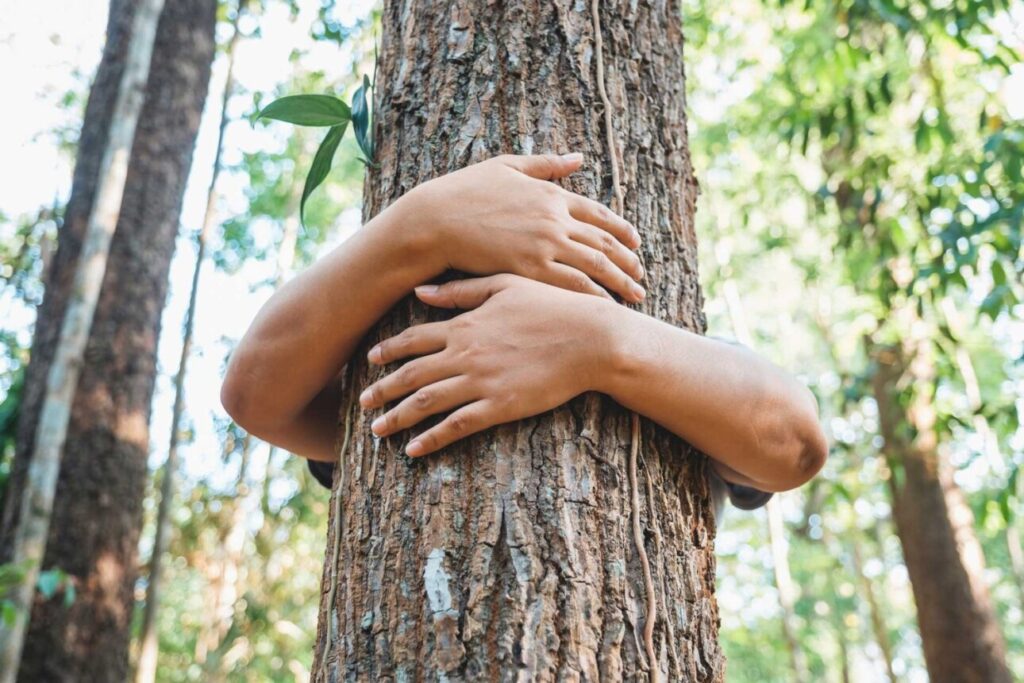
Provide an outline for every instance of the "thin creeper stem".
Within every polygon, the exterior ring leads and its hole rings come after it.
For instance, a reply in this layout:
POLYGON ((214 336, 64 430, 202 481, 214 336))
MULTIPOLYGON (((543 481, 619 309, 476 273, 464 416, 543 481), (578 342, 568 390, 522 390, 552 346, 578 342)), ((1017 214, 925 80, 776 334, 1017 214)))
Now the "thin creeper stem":
MULTIPOLYGON (((640 500, 637 471, 637 462, 640 445, 640 417, 634 411, 631 416, 631 444, 629 464, 629 482, 631 490, 632 524, 634 541, 642 569, 646 596, 646 617, 643 635, 648 664, 648 675, 650 683, 658 683, 660 679, 660 670, 657 664, 653 638, 654 627, 657 619, 657 602, 650 564, 644 543, 640 515, 640 500)), ((614 138, 612 110, 605 83, 603 52, 603 40, 600 16, 600 0, 592 0, 591 9, 593 23, 598 91, 604 108, 604 121, 612 182, 614 210, 621 215, 624 211, 624 194, 619 173, 618 152, 614 138)), ((648 514, 653 515, 655 510, 650 509, 648 514)))

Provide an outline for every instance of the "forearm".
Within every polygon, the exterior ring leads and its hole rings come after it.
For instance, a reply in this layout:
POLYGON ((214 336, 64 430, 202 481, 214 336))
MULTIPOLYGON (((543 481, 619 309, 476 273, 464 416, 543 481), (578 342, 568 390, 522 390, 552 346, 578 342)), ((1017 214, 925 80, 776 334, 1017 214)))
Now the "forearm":
POLYGON ((622 307, 607 311, 614 347, 601 390, 623 405, 651 419, 680 436, 724 466, 721 470, 726 479, 770 491, 788 490, 804 483, 820 469, 827 449, 817 421, 817 404, 809 391, 787 373, 743 347, 697 335, 622 307))
POLYGON ((264 306, 232 356, 222 391, 222 400, 229 413, 249 432, 308 457, 330 460, 333 456, 335 413, 338 401, 336 379, 369 328, 414 287, 443 271, 443 265, 433 263, 429 251, 401 206, 393 205, 340 246, 279 290, 264 306))

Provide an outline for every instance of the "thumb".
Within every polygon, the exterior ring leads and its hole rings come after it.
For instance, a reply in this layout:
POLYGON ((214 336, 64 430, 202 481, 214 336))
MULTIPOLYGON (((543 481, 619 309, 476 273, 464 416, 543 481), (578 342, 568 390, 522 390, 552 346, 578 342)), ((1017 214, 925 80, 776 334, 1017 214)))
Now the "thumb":
POLYGON ((507 287, 509 283, 507 275, 497 275, 488 277, 451 281, 441 285, 424 285, 416 288, 415 293, 420 300, 429 305, 442 308, 448 308, 471 309, 480 306, 492 296, 507 287))
POLYGON ((507 165, 531 177, 543 180, 550 180, 564 177, 576 171, 582 165, 583 157, 581 153, 576 152, 560 155, 553 154, 533 155, 504 155, 501 159, 507 165))

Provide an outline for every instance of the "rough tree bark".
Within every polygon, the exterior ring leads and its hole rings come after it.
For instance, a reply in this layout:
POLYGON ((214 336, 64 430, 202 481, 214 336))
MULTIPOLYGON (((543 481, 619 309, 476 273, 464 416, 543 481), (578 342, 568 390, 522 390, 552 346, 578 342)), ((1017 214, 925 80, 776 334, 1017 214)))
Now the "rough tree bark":
MULTIPOLYGON (((631 526, 630 415, 603 397, 585 396, 553 412, 471 437, 438 455, 414 461, 402 455, 403 438, 376 440, 355 400, 359 389, 381 374, 364 363, 366 344, 346 372, 340 422, 341 469, 335 479, 313 680, 637 680, 656 670, 664 680, 721 681, 725 665, 717 643, 718 614, 714 594, 713 522, 705 460, 677 438, 642 420, 637 511, 641 518, 658 610, 647 615, 645 582, 631 526), (646 654, 643 631, 648 616, 654 619, 654 662, 646 654)), ((612 192, 604 112, 598 88, 594 17, 590 4, 565 0, 485 3, 457 0, 440 5, 424 0, 385 0, 377 82, 375 135, 379 167, 369 171, 363 206, 366 219, 419 182, 498 153, 584 152, 586 169, 567 182, 571 189, 608 202, 612 192)), ((703 332, 693 219, 696 188, 687 147, 680 15, 674 2, 599 2, 604 69, 625 197, 625 215, 643 232, 649 314, 703 332)), ((367 338, 367 344, 438 315, 409 299, 397 306, 367 338)))
MULTIPOLYGON (((160 21, 144 105, 135 138, 122 208, 75 398, 43 567, 59 567, 73 576, 78 596, 70 610, 59 599, 35 602, 19 678, 26 681, 125 680, 128 674, 128 649, 149 442, 147 425, 156 372, 155 355, 181 203, 209 78, 214 44, 215 0, 179 0, 168 2, 160 21)), ((80 142, 71 198, 36 326, 31 363, 28 370, 11 485, 16 491, 25 476, 47 375, 81 247, 84 224, 94 200, 99 156, 104 148, 136 1, 112 0, 106 46, 89 99, 80 142)), ((3 549, 16 525, 17 510, 7 500, 3 520, 3 549)))
POLYGON ((953 477, 952 467, 940 451, 935 424, 936 414, 932 400, 936 378, 934 363, 927 342, 909 339, 898 346, 881 345, 867 339, 868 353, 876 368, 872 378, 873 393, 878 404, 880 429, 884 439, 884 453, 894 471, 889 481, 893 500, 893 513, 915 599, 925 659, 931 680, 937 683, 1010 683, 1012 676, 1006 664, 1006 650, 984 578, 985 560, 975 532, 973 515, 953 477), (907 406, 900 404, 900 388, 906 382, 914 394, 907 406))

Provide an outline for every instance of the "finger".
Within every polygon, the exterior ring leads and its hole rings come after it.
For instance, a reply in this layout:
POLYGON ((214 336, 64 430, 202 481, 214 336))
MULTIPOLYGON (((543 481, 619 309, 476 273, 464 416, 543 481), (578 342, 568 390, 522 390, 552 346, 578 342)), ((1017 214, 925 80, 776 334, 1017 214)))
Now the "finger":
POLYGON ((485 277, 451 281, 441 285, 426 285, 415 288, 415 293, 420 300, 429 305, 444 308, 472 309, 481 305, 493 295, 509 286, 512 281, 512 276, 504 274, 485 277))
POLYGON ((576 219, 607 231, 624 244, 632 249, 637 249, 640 244, 640 236, 636 229, 626 220, 601 203, 569 192, 569 197, 567 201, 570 213, 576 219))
POLYGON ((371 408, 380 407, 430 384, 443 380, 456 374, 444 354, 435 354, 413 360, 369 386, 360 396, 359 400, 362 408, 371 408))
POLYGON ((483 400, 467 405, 453 412, 440 423, 416 437, 406 446, 406 454, 412 457, 419 457, 436 451, 458 440, 483 430, 495 424, 492 407, 489 401, 483 400))
POLYGON ((435 322, 412 326, 395 336, 380 342, 369 351, 367 356, 370 363, 381 365, 412 356, 424 355, 442 350, 446 344, 446 322, 435 322))
POLYGON ((617 240, 609 233, 578 221, 576 227, 569 230, 569 236, 574 240, 602 252, 622 270, 638 281, 643 279, 645 273, 639 256, 617 240))
POLYGON ((479 398, 478 394, 473 394, 468 377, 458 375, 421 388, 385 414, 377 418, 371 425, 372 431, 379 436, 386 436, 412 427, 430 415, 445 412, 479 398))
POLYGON ((579 152, 560 155, 553 154, 533 155, 503 155, 497 158, 501 162, 531 177, 543 180, 550 180, 565 177, 578 169, 582 165, 583 157, 579 152))
POLYGON ((575 241, 569 240, 556 257, 559 262, 572 267, 584 273, 607 289, 616 292, 625 299, 636 302, 641 301, 645 296, 645 290, 601 251, 575 241))
POLYGON ((539 277, 542 281, 557 287, 586 294, 598 296, 608 299, 613 299, 606 290, 597 284, 583 272, 573 267, 557 262, 551 262, 548 267, 539 277))

